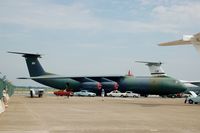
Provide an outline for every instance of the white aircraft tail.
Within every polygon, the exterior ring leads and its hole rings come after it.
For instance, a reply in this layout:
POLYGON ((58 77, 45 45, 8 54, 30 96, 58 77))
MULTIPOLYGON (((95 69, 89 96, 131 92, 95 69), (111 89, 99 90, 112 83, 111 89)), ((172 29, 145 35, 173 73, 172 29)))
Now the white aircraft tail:
POLYGON ((161 66, 162 64, 162 62, 151 62, 141 61, 137 61, 135 62, 141 63, 145 63, 149 68, 150 72, 152 76, 167 76, 165 72, 164 71, 161 66))
POLYGON ((160 43, 159 46, 168 46, 183 45, 191 45, 191 44, 196 48, 199 53, 200 53, 200 33, 198 33, 194 35, 183 35, 183 38, 180 40, 172 41, 170 42, 160 43))

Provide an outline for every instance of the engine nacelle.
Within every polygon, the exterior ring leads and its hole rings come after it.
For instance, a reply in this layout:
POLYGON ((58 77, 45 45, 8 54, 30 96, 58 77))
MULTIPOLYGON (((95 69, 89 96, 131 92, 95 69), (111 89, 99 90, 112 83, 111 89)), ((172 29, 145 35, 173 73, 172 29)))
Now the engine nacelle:
POLYGON ((103 89, 116 90, 120 87, 119 86, 117 82, 101 82, 102 86, 103 89))
POLYGON ((83 89, 90 90, 100 90, 102 88, 102 84, 98 82, 85 82, 81 83, 80 87, 83 91, 83 89))
POLYGON ((195 37, 192 35, 183 35, 183 41, 191 41, 192 37, 193 38, 195 37))

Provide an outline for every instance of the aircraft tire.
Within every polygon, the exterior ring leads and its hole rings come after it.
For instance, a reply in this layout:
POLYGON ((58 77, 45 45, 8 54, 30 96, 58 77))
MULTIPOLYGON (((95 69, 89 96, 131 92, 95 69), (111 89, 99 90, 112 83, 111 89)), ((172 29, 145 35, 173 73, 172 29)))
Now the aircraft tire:
POLYGON ((190 99, 188 102, 190 103, 188 104, 193 104, 193 100, 190 99))

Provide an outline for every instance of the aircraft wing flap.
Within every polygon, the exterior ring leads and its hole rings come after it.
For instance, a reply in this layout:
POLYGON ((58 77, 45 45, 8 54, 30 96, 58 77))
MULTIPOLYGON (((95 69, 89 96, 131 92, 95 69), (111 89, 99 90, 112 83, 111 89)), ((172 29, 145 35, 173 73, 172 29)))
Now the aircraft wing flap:
POLYGON ((182 45, 187 45, 192 43, 189 41, 179 40, 175 40, 177 41, 173 41, 164 43, 160 43, 159 46, 169 46, 182 45))

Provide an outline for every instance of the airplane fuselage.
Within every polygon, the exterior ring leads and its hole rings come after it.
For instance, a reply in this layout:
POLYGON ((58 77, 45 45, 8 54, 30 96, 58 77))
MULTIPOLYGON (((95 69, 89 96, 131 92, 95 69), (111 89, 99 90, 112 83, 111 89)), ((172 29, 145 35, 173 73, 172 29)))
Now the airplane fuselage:
MULTIPOLYGON (((182 83, 181 83, 177 80, 174 79, 170 77, 138 77, 127 76, 120 78, 118 82, 119 86, 119 88, 118 88, 121 92, 130 91, 144 95, 149 94, 160 95, 164 95, 180 93, 187 89, 186 88, 182 83)), ((84 89, 97 93, 100 91, 97 87, 94 86, 93 88, 89 87, 92 85, 84 86, 82 86, 82 83, 71 78, 67 78, 65 79, 39 79, 35 80, 35 81, 48 86, 59 89, 64 89, 68 88, 74 91, 79 91, 84 88, 84 89)), ((104 89, 106 93, 112 91, 112 89, 110 88, 102 88, 104 89)))
POLYGON ((186 88, 182 83, 177 80, 170 77, 135 77, 137 78, 131 77, 125 77, 123 80, 122 78, 120 82, 120 86, 119 90, 123 92, 126 91, 132 91, 132 92, 141 94, 146 95, 150 94, 157 95, 162 95, 175 94, 183 92, 186 88))

